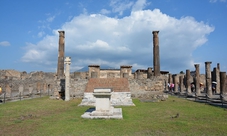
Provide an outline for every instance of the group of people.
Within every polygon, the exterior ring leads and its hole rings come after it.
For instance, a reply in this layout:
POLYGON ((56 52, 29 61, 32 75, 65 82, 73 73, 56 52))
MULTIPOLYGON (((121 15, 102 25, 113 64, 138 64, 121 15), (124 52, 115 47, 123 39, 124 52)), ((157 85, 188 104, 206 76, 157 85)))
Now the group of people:
POLYGON ((170 92, 173 92, 174 90, 174 86, 176 86, 172 83, 168 83, 168 88, 170 92))

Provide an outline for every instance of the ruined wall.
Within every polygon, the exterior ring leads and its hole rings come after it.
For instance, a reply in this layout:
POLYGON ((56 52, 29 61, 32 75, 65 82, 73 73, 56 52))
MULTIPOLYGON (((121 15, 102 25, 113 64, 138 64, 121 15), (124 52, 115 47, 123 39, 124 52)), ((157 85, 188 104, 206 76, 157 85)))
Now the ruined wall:
POLYGON ((41 71, 42 72, 33 72, 29 73, 16 71, 12 70, 1 70, 0 73, 0 85, 2 88, 4 93, 5 91, 6 93, 6 97, 14 97, 19 95, 19 92, 21 92, 21 95, 27 95, 30 93, 37 93, 41 91, 43 94, 46 93, 50 92, 53 90, 56 83, 55 82, 55 74, 53 73, 45 73, 41 71))
POLYGON ((163 92, 165 89, 165 84, 166 84, 165 82, 168 78, 168 76, 162 75, 164 76, 153 77, 149 79, 131 79, 127 80, 129 81, 129 86, 131 93, 132 97, 139 98, 144 96, 145 95, 154 94, 163 93, 163 92))
POLYGON ((101 70, 100 73, 100 78, 120 78, 120 71, 118 70, 101 70))
POLYGON ((72 98, 82 98, 84 94, 84 92, 86 88, 87 82, 88 84, 88 79, 71 79, 71 82, 70 95, 72 98))

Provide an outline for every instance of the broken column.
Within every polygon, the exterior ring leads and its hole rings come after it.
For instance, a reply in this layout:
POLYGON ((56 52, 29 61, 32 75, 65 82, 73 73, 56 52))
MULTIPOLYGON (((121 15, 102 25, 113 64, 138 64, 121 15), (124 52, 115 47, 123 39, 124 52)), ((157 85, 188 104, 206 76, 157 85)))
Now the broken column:
POLYGON ((216 77, 215 75, 216 79, 215 80, 217 84, 216 85, 216 93, 220 94, 220 65, 221 64, 217 63, 217 66, 215 74, 216 72, 216 77))
POLYGON ((220 72, 220 88, 221 94, 226 94, 226 88, 225 84, 226 80, 226 72, 220 72))
POLYGON ((191 75, 190 74, 190 70, 188 68, 186 71, 186 90, 188 94, 191 94, 191 83, 190 79, 191 75))
POLYGON ((183 92, 184 92, 183 80, 183 76, 181 74, 179 77, 179 84, 181 94, 183 92))
POLYGON ((66 57, 65 60, 66 67, 65 72, 65 101, 69 101, 70 99, 70 90, 69 92, 70 88, 70 71, 71 57, 66 57))
POLYGON ((57 73, 57 77, 63 77, 64 75, 64 59, 65 45, 65 40, 64 42, 65 36, 65 32, 63 31, 58 31, 59 33, 59 41, 58 56, 58 62, 57 73))
POLYGON ((210 64, 213 62, 205 62, 205 68, 206 82, 206 92, 208 96, 212 96, 212 84, 211 75, 210 64))
POLYGON ((153 64, 154 72, 154 76, 160 76, 160 62, 159 47, 159 39, 158 35, 159 31, 154 31, 152 32, 153 36, 153 64))
POLYGON ((195 89, 196 95, 200 95, 201 94, 200 89, 200 77, 199 64, 195 64, 195 66, 194 64, 196 72, 195 75, 195 89))

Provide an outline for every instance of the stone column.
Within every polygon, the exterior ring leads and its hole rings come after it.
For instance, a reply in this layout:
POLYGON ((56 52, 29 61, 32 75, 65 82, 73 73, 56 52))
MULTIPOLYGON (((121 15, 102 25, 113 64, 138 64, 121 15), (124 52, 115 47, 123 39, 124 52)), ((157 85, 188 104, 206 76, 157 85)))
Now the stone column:
POLYGON ((177 93, 178 92, 179 84, 178 86, 179 82, 178 79, 179 79, 177 75, 175 75, 173 76, 174 84, 174 92, 177 93))
POLYGON ((69 92, 70 88, 70 71, 71 57, 66 57, 65 60, 66 67, 65 72, 65 101, 69 101, 70 99, 70 90, 69 92))
POLYGON ((215 75, 216 79, 216 83, 217 81, 216 88, 216 93, 220 94, 220 66, 218 62, 216 70, 216 77, 215 75))
POLYGON ((188 94, 191 94, 191 83, 190 79, 191 75, 190 74, 190 70, 188 68, 186 71, 186 90, 188 94))
POLYGON ((154 76, 160 76, 160 62, 159 47, 159 39, 158 35, 159 31, 154 31, 152 32, 153 36, 153 64, 154 72, 154 76))
POLYGON ((168 84, 173 83, 172 78, 172 74, 171 75, 170 73, 168 78, 169 78, 168 82, 170 83, 168 84))
POLYGON ((224 94, 226 93, 226 88, 225 84, 226 80, 226 72, 220 72, 220 90, 221 92, 219 93, 224 94))
POLYGON ((212 96, 212 84, 211 75, 210 64, 213 62, 205 62, 205 68, 206 82, 206 92, 208 96, 212 96))
POLYGON ((195 81, 195 89, 196 95, 200 95, 201 94, 200 89, 200 77, 199 64, 196 64, 194 65, 196 70, 195 81))
POLYGON ((58 31, 59 33, 59 41, 58 56, 58 60, 57 75, 58 79, 59 77, 63 77, 64 75, 64 59, 65 45, 65 40, 64 42, 65 38, 65 32, 63 31, 58 31))
POLYGON ((183 76, 181 76, 183 75, 179 76, 179 80, 180 90, 181 93, 184 92, 183 80, 183 76))

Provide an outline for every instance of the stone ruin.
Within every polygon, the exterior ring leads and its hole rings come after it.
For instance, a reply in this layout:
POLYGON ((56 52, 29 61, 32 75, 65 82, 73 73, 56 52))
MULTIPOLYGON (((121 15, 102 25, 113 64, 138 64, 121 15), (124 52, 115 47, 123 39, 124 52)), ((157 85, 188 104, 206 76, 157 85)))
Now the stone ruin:
POLYGON ((168 90, 168 83, 175 83, 174 93, 184 93, 191 94, 191 83, 195 83, 196 86, 195 91, 198 96, 204 90, 210 95, 212 95, 211 90, 211 82, 213 81, 217 82, 216 88, 216 93, 227 94, 226 87, 226 81, 227 83, 225 72, 221 72, 219 63, 211 72, 210 67, 211 62, 206 62, 206 74, 199 74, 199 65, 195 63, 195 71, 186 70, 186 74, 172 74, 167 71, 160 71, 159 42, 158 35, 159 31, 153 31, 153 68, 149 67, 146 69, 139 69, 132 73, 132 66, 128 65, 124 65, 120 66, 120 69, 103 69, 98 65, 89 65, 89 70, 85 72, 74 72, 70 73, 70 57, 65 57, 65 45, 64 41, 65 35, 65 31, 59 31, 59 50, 57 69, 57 73, 52 73, 39 71, 27 73, 28 72, 21 72, 14 70, 0 70, 0 86, 2 87, 2 91, 6 94, 6 100, 12 100, 17 98, 21 94, 24 98, 42 94, 51 96, 54 99, 63 99, 67 101, 74 98, 82 98, 81 106, 88 105, 95 106, 95 97, 93 94, 95 89, 100 88, 108 88, 112 89, 110 102, 112 106, 119 105, 133 106, 131 98, 138 98, 143 101, 159 101, 164 100, 169 96, 162 92, 168 90), (202 87, 198 84, 203 83, 202 87))

